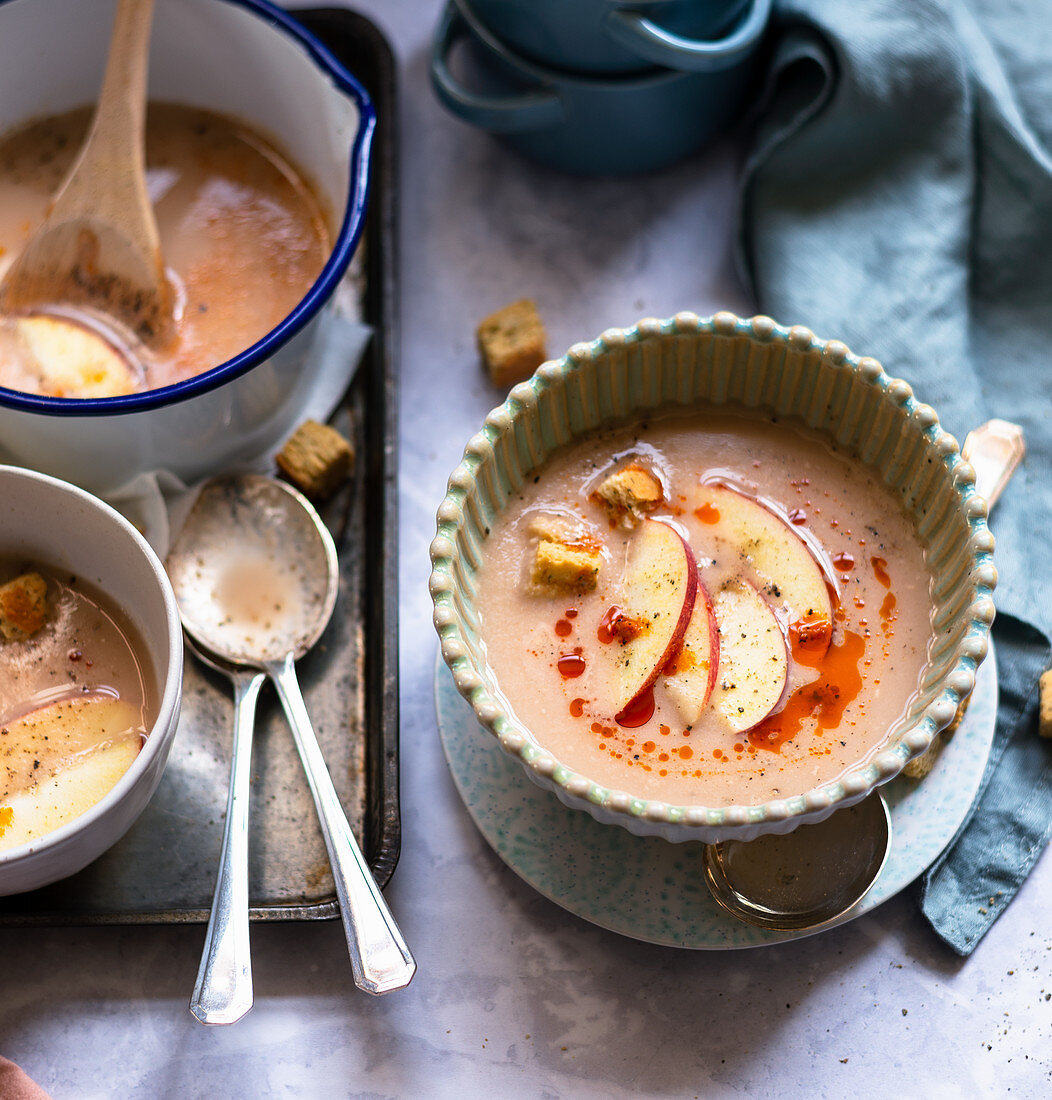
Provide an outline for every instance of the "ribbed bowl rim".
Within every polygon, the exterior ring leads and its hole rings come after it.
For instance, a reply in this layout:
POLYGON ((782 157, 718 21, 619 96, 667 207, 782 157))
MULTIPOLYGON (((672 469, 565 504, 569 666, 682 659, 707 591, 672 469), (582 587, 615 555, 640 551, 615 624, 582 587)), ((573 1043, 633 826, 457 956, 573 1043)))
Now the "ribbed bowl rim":
MULTIPOLYGON (((804 325, 784 326, 763 315, 745 319, 724 311, 704 319, 691 311, 666 319, 645 318, 629 328, 610 328, 593 341, 573 345, 563 357, 542 364, 530 379, 513 387, 504 403, 491 411, 449 478, 447 492, 437 512, 437 533, 430 546, 433 617, 445 662, 461 695, 470 703, 479 721, 497 740, 502 749, 521 763, 530 779, 553 792, 567 805, 588 811, 600 821, 620 824, 637 834, 658 834, 670 840, 748 838, 767 832, 786 832, 805 822, 816 821, 859 800, 900 773, 907 761, 925 751, 936 735, 950 723, 974 685, 975 673, 987 652, 994 609, 992 594, 997 580, 985 501, 975 489, 975 471, 961 456, 957 440, 942 428, 934 409, 916 399, 908 382, 890 377, 875 358, 855 355, 841 341, 820 339, 804 325), (969 587, 966 617, 953 650, 940 662, 946 670, 928 690, 932 697, 920 712, 887 744, 836 779, 797 796, 751 805, 712 806, 671 804, 603 786, 564 765, 538 743, 501 697, 491 670, 486 667, 461 607, 470 600, 455 577, 465 565, 461 544, 477 474, 485 462, 496 461, 496 446, 528 421, 547 392, 558 392, 573 375, 634 345, 682 336, 742 338, 763 345, 779 345, 786 353, 813 354, 838 369, 845 369, 882 394, 926 439, 926 449, 942 467, 957 506, 948 520, 962 517, 968 527, 967 574, 958 582, 969 587)), ((635 404, 639 416, 676 406, 663 401, 660 405, 635 404)))

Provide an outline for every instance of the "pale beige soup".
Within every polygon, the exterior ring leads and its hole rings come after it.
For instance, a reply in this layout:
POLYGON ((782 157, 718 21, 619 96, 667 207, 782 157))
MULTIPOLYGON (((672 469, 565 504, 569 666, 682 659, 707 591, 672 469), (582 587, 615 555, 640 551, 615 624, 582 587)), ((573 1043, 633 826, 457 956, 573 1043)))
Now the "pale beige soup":
POLYGON ((506 701, 537 742, 568 767, 605 787, 680 805, 756 804, 799 794, 835 778, 874 752, 902 718, 918 684, 931 632, 929 574, 910 521, 877 476, 800 431, 754 418, 722 416, 657 418, 643 427, 608 432, 559 452, 508 506, 486 541, 477 599, 486 654, 506 701), (640 727, 622 727, 602 704, 610 698, 611 660, 597 633, 605 612, 618 603, 630 533, 615 526, 589 495, 603 475, 635 455, 659 471, 670 492, 654 516, 671 518, 687 533, 707 589, 715 593, 727 579, 728 561, 713 561, 710 528, 682 506, 688 487, 718 477, 767 502, 810 536, 839 595, 831 649, 818 670, 790 658, 789 696, 779 712, 757 729, 736 735, 709 710, 688 729, 659 678, 654 688, 654 715, 640 727), (584 595, 537 596, 527 584, 537 516, 568 515, 604 546, 597 590, 584 595), (576 656, 569 677, 560 671, 560 659, 576 656))
MULTIPOLYGON (((150 351, 134 348, 146 372, 140 379, 107 381, 111 393, 66 393, 17 354, 0 354, 0 386, 56 396, 104 396, 158 388, 207 371, 250 347, 283 320, 303 298, 321 272, 331 246, 326 214, 304 174, 262 135, 233 120, 212 113, 170 104, 149 104, 146 149, 149 193, 156 213, 163 256, 176 290, 177 326, 171 345, 150 351)), ((86 131, 89 108, 29 123, 0 142, 0 276, 46 215, 48 201, 61 182, 86 131)))
POLYGON ((0 851, 37 840, 84 813, 111 789, 137 757, 154 719, 157 702, 152 670, 145 663, 142 646, 130 625, 106 597, 77 578, 59 574, 36 563, 0 559, 0 586, 31 570, 46 580, 46 621, 28 637, 12 638, 0 633, 0 851))

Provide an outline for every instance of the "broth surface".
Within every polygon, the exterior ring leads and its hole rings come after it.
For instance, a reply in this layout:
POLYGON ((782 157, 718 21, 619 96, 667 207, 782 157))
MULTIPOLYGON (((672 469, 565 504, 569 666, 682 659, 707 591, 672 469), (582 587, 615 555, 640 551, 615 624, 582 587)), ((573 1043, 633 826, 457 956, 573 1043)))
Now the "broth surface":
POLYGON ((720 805, 755 804, 796 795, 836 778, 879 748, 903 716, 918 686, 931 632, 929 580, 922 547, 893 493, 873 473, 799 430, 753 417, 672 415, 634 428, 603 432, 556 454, 509 503, 486 540, 476 599, 486 655, 505 699, 536 741, 565 765, 605 787, 676 804, 720 805), (687 538, 697 561, 701 582, 712 596, 750 574, 748 559, 714 543, 708 515, 689 508, 692 487, 715 479, 763 502, 807 540, 837 594, 831 646, 820 663, 796 642, 785 609, 770 598, 790 652, 787 694, 774 713, 755 729, 735 733, 711 705, 688 727, 659 675, 653 689, 653 716, 613 714, 610 707, 614 661, 603 617, 624 598, 625 563, 636 532, 614 525, 590 495, 601 478, 628 461, 641 461, 659 474, 667 495, 652 517, 672 522, 687 538), (585 594, 537 595, 528 582, 538 520, 552 515, 570 521, 603 547, 598 586, 585 594))
MULTIPOLYGON (((177 293, 176 334, 168 347, 132 350, 144 369, 142 377, 104 379, 105 393, 61 393, 64 381, 41 376, 29 357, 19 355, 8 324, 6 346, 0 341, 0 386, 56 396, 103 396, 162 387, 209 370, 251 346, 288 315, 318 278, 330 250, 330 233, 319 200, 300 172, 261 135, 238 122, 213 113, 178 105, 150 103, 147 118, 146 157, 149 192, 157 220, 163 257, 177 293)), ((65 176, 87 130, 89 107, 30 123, 0 141, 0 277, 44 218, 49 200, 65 176)), ((89 327, 99 327, 93 318, 81 317, 89 327)))
POLYGON ((0 559, 0 586, 31 571, 47 581, 47 609, 45 623, 25 638, 0 637, 0 850, 34 839, 79 816, 108 792, 138 754, 155 717, 157 693, 134 631, 104 596, 82 582, 31 563, 0 559))

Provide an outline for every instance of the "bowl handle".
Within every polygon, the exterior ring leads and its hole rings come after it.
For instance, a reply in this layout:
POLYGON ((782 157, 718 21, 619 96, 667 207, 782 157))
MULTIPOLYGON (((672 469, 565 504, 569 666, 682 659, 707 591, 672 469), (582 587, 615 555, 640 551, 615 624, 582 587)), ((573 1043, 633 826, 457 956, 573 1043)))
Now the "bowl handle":
MULTIPOLYGON (((540 129, 560 123, 564 118, 558 92, 543 87, 507 95, 488 95, 467 90, 453 75, 448 63, 451 50, 458 40, 472 36, 470 27, 453 5, 448 4, 433 37, 430 64, 432 85, 440 101, 453 113, 468 123, 493 132, 510 133, 540 129)), ((491 49, 487 43, 480 48, 491 49)))
POLYGON ((772 0, 752 0, 748 13, 723 37, 713 40, 694 40, 668 32, 639 12, 628 10, 612 10, 604 17, 604 28, 607 34, 621 46, 656 64, 682 71, 717 71, 727 68, 746 57, 759 44, 771 14, 772 0))

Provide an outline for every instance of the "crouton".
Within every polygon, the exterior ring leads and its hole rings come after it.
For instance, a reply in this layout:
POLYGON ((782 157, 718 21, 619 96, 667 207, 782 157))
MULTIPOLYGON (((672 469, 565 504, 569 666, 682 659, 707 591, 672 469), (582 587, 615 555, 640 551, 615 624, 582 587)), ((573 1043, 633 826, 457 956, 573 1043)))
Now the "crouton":
POLYGON ((1039 732, 1042 737, 1052 738, 1052 669, 1041 675, 1039 682, 1040 703, 1039 716, 1039 732))
POLYGON ((603 480, 591 494, 590 499, 605 509, 613 526, 635 527, 644 517, 646 513, 657 507, 664 499, 664 492, 661 483, 654 473, 637 463, 632 463, 616 471, 603 480))
POLYGON ((330 495, 350 476, 354 462, 354 448, 335 428, 307 419, 286 442, 276 457, 276 464, 284 477, 311 499, 322 499, 330 495))
POLYGON ((0 586, 0 632, 7 641, 20 641, 32 636, 44 626, 47 620, 47 583, 41 575, 35 572, 28 572, 0 586))
POLYGON ((537 544, 531 564, 529 578, 529 592, 535 595, 554 596, 572 592, 579 594, 596 589, 601 561, 601 555, 598 547, 585 544, 570 545, 549 539, 542 538, 537 544))
POLYGON ((477 343, 484 364, 494 385, 506 389, 530 376, 547 358, 547 335, 533 300, 523 299, 506 306, 484 319, 476 330, 477 343))

